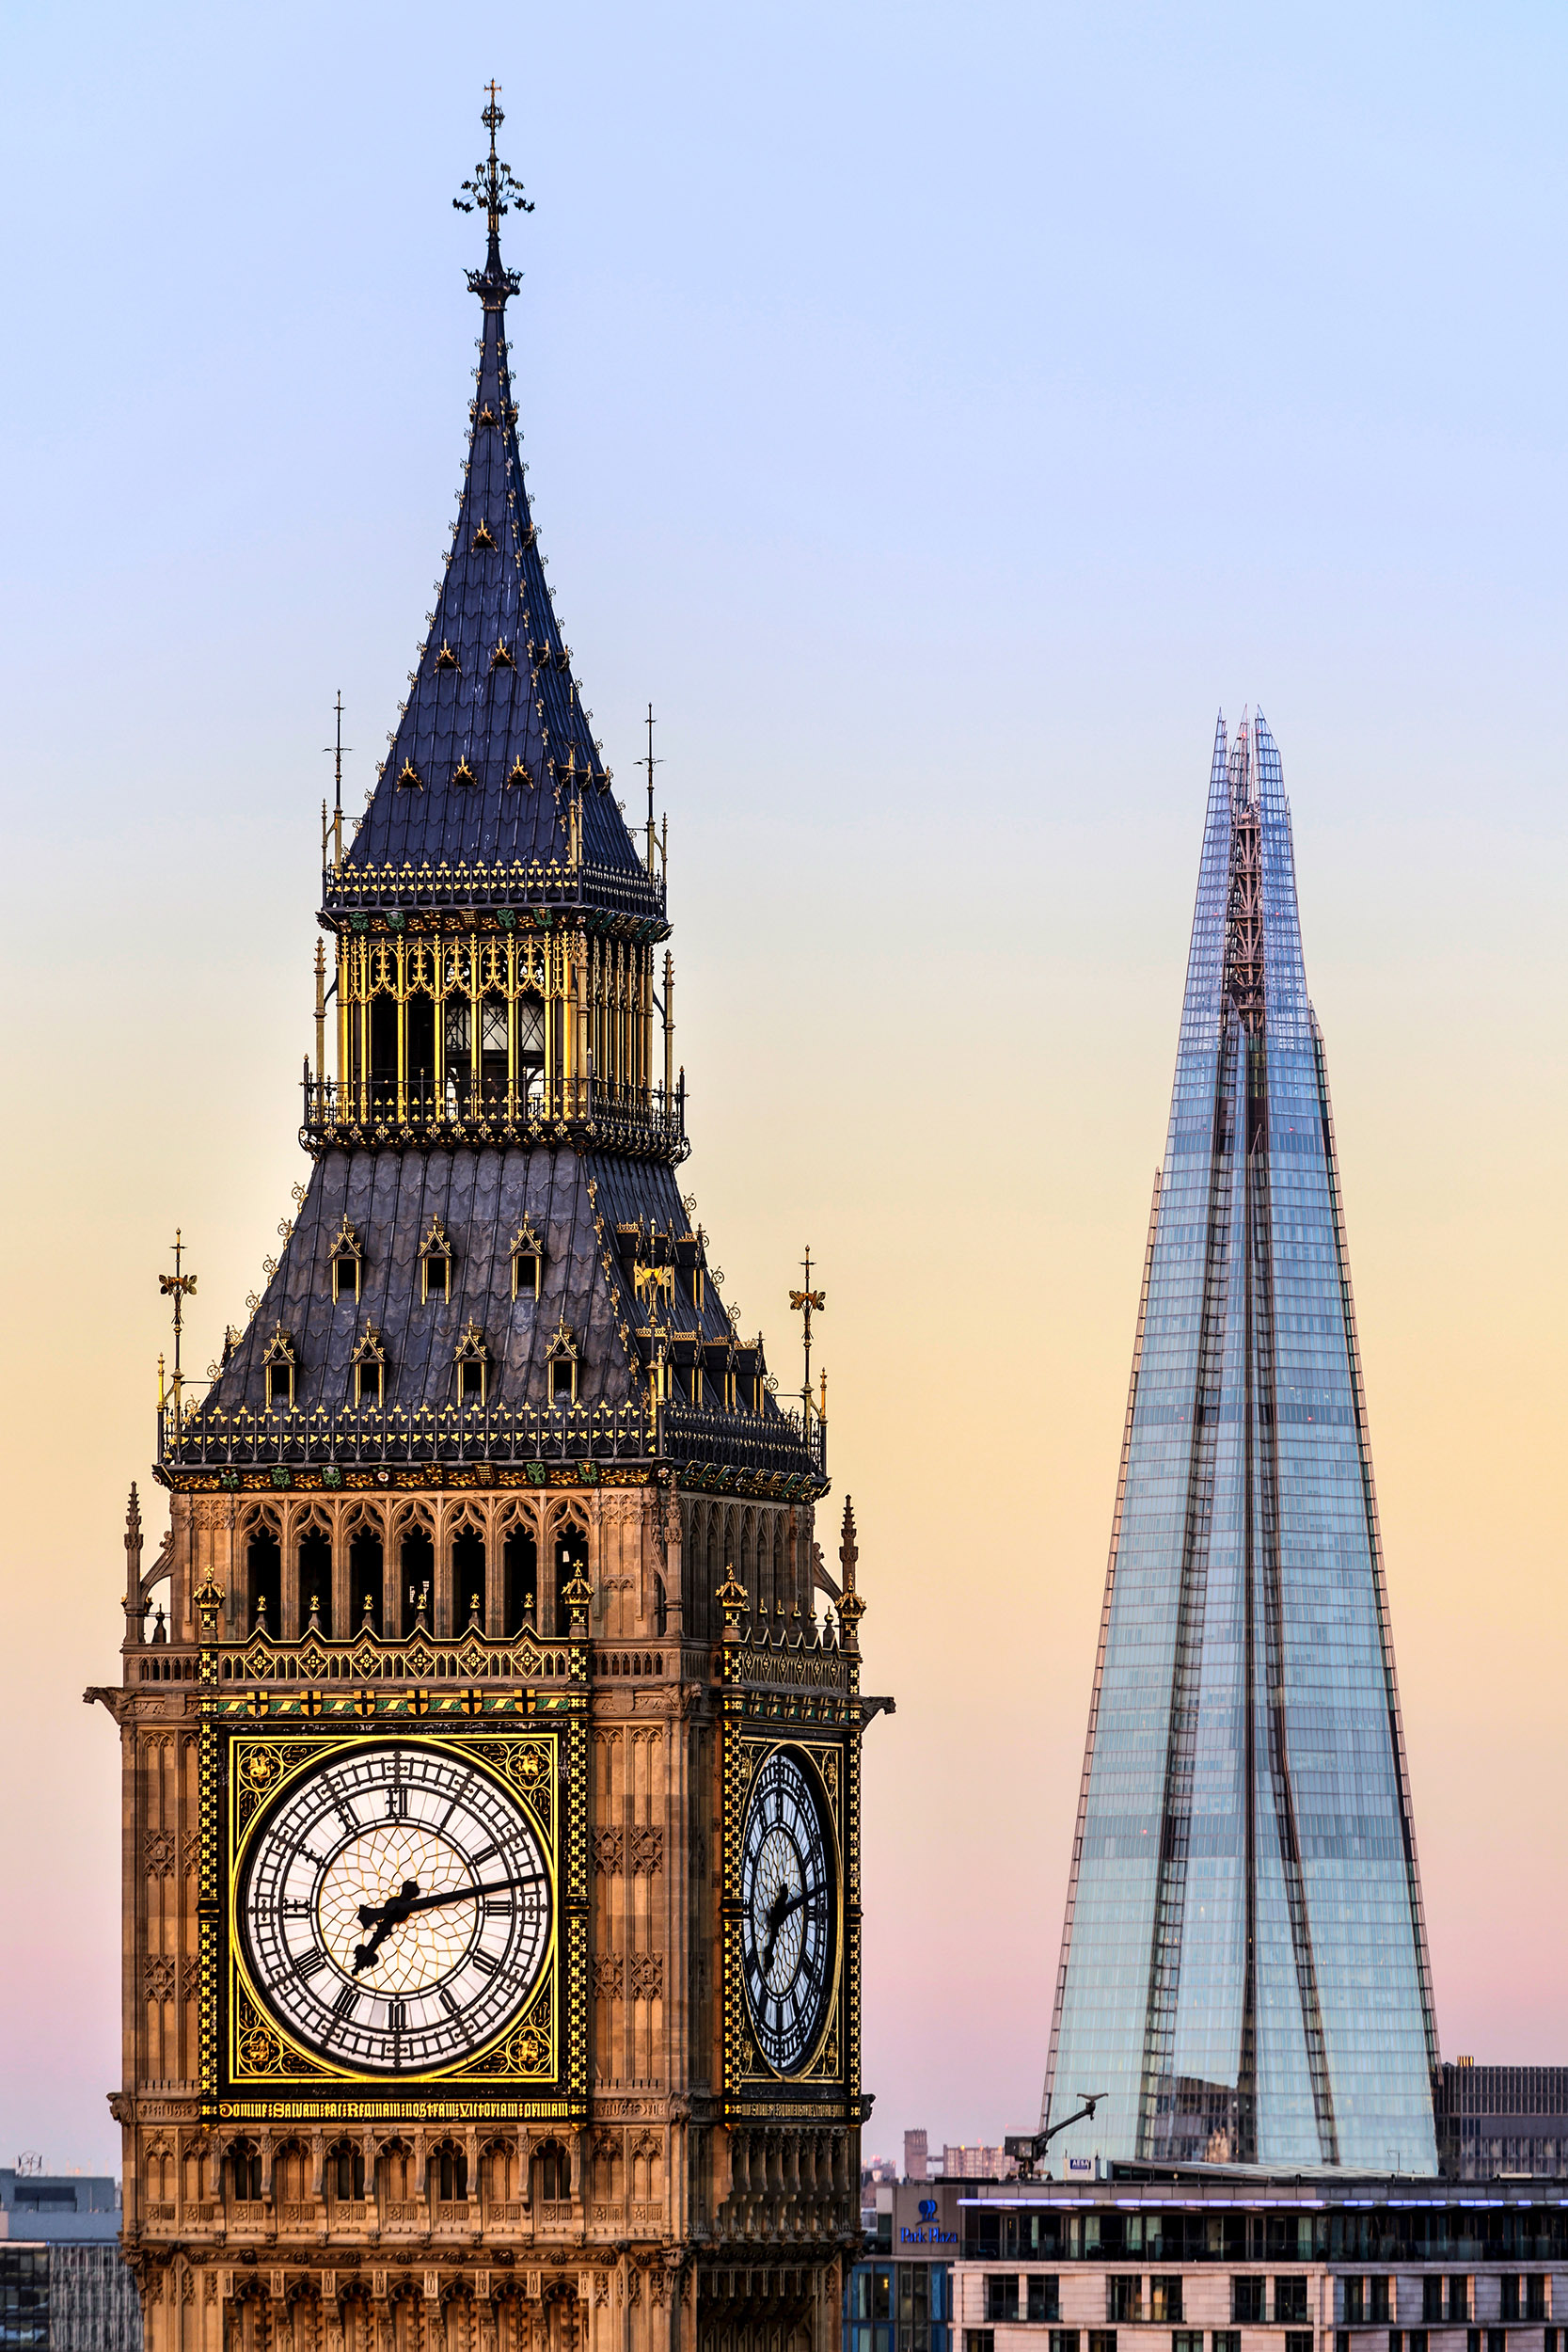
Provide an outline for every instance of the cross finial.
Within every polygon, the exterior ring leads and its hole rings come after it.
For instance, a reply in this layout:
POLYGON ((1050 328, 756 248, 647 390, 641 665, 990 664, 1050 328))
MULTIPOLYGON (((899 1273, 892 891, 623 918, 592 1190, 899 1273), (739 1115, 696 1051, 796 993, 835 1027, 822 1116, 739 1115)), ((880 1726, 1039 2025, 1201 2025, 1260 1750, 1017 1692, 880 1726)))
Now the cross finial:
POLYGON ((808 1244, 802 1261, 805 1285, 802 1289, 792 1289, 789 1294, 790 1307, 802 1314, 802 1333, 804 1362, 804 1375, 802 1392, 802 1431, 809 1436, 813 1407, 811 1386, 812 1317, 814 1312, 825 1311, 826 1302, 825 1293, 812 1286, 812 1258, 808 1244))
POLYGON ((489 99, 481 118, 489 136, 488 155, 476 166, 473 178, 462 183, 462 193, 453 199, 454 208, 468 213, 480 207, 486 212, 491 249, 489 266, 499 270, 499 223, 510 209, 530 213, 534 209, 505 162, 498 158, 497 134, 505 118, 499 103, 500 85, 493 80, 486 86, 489 99))
POLYGON ((175 1413, 177 1422, 181 1414, 182 1383, 181 1365, 181 1342, 182 1327, 182 1308, 185 1297, 194 1295, 197 1289, 198 1277, 182 1274, 182 1243, 181 1230, 177 1229, 173 1251, 176 1270, 173 1275, 164 1273, 159 1275, 160 1294, 173 1297, 174 1364, 172 1380, 175 1413))

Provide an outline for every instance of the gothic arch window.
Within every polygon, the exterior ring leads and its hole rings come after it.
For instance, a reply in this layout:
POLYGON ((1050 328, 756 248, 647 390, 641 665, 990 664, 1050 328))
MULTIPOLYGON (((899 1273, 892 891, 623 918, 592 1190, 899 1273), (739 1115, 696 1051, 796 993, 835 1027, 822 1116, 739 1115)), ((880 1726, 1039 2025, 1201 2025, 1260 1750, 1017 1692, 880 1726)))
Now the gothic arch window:
POLYGON ((291 2138, 275 2152, 273 2172, 274 2201, 298 2202, 306 2199, 309 2184, 309 2154, 303 2143, 291 2138))
POLYGON ((503 1542, 502 1565, 503 1581, 503 1631, 511 1636, 537 1623, 537 1539, 532 1528, 517 1522, 509 1529, 503 1542))
POLYGON ((252 1528, 246 1547, 246 1584, 247 1620, 249 1627, 277 1636, 280 1632, 282 1617, 281 1568, 283 1561, 277 1529, 269 1522, 260 1522, 252 1528))
POLYGON ((543 1100, 546 1061, 545 1005, 542 998, 531 991, 518 995, 515 1009, 516 1029, 516 1089, 520 1104, 531 1104, 543 1100))
POLYGON ((417 1618, 422 1613, 429 1627, 436 1571, 436 1551, 431 1531, 420 1519, 404 1524, 398 1548, 402 1590, 402 1631, 405 1637, 414 1631, 417 1618))
POLYGON ((340 1229, 332 1243, 329 1254, 333 1297, 335 1301, 346 1298, 357 1302, 361 1295, 363 1252, 356 1233, 345 1212, 340 1229))
POLYGON ((388 1359, 378 1330, 372 1325, 366 1330, 353 1350, 350 1366, 352 1401, 356 1408, 379 1410, 386 1405, 388 1359))
POLYGON ((320 1631, 330 1636, 332 1626, 333 1549, 329 1526, 313 1517, 295 1528, 295 1559, 299 1619, 305 1624, 313 1612, 320 1631))
POLYGON ((482 2151, 480 2162, 482 2193, 491 2205, 515 2201, 517 2197, 517 2159, 515 2146, 510 2140, 497 2140, 490 2143, 482 2151))
POLYGON ((443 1063, 445 1077, 445 1114, 450 1120, 462 1118, 470 1079, 471 1007, 467 995, 448 995, 443 1009, 443 1063))
POLYGON ((505 995, 492 993, 485 995, 480 1003, 480 1080, 483 1092, 492 1102, 505 1097, 508 1082, 508 1007, 505 995))
POLYGON ((261 2201, 261 2155, 255 2143, 247 2139, 239 2139, 230 2144, 225 2162, 228 2193, 230 2200, 248 2202, 261 2201))
POLYGON ((565 1635, 573 1614, 571 1604, 564 1597, 566 1587, 579 1575, 586 1577, 588 1563, 588 1540, 585 1529, 574 1519, 558 1523, 553 1538, 554 1566, 553 1590, 555 1633, 558 1638, 565 1635))
POLYGON ((266 1406, 269 1410, 289 1411, 294 1407, 297 1360, 292 1339, 279 1321, 262 1357, 266 1406))
POLYGON ((534 2154, 531 2168, 533 2195, 536 2202, 555 2203, 569 2201, 571 2193, 570 2159, 566 2150, 560 2142, 550 2139, 542 2142, 534 2154))
POLYGON ((562 1317, 546 1350, 548 1401, 552 1406, 569 1406, 578 1405, 580 1365, 577 1343, 568 1330, 562 1317))
POLYGON ((655 1573, 655 1596, 654 1617, 656 1633, 661 1637, 666 1634, 668 1628, 668 1608, 666 1589, 663 1577, 655 1573))
POLYGON ((394 2140, 384 2145, 378 2155, 376 2167, 377 2186, 382 2200, 402 2202, 411 2201, 414 2193, 414 2169, 412 2150, 404 2141, 394 2140))
POLYGON ((526 1219, 519 1227, 511 1246, 512 1297, 515 1299, 537 1301, 541 1293, 544 1258, 543 1244, 531 1225, 526 1219))
POLYGON ((421 1300, 445 1302, 451 1297, 451 1282, 452 1249, 441 1218, 433 1216, 431 1225, 420 1250, 421 1300))
POLYGON ((453 1368, 454 1400, 462 1407, 483 1407, 488 1401, 492 1359, 486 1341, 477 1323, 470 1319, 454 1352, 453 1368))
POLYGON ((432 2198, 442 2202, 466 2201, 468 2191, 467 2153, 458 2143, 447 2139, 432 2152, 429 2161, 429 2185, 432 2198))
POLYGON ((358 2201, 363 2200, 365 2192, 365 2171, 363 2149, 357 2142, 344 2138, 337 2142, 326 2152, 325 2184, 328 2198, 340 2201, 358 2201))
POLYGON ((436 1008, 434 998, 428 988, 411 982, 404 1006, 406 1086, 411 1100, 428 1113, 434 1104, 436 1008))
POLYGON ((485 1619, 486 1588, 485 1584, 486 1549, 483 1529, 467 1518, 455 1531, 451 1538, 452 1617, 454 1629, 475 1622, 483 1629, 485 1619))
POLYGON ((395 1087, 398 1072, 398 1005, 394 995, 383 990, 372 996, 370 1011, 371 1078, 376 1089, 388 1089, 395 1087))
POLYGON ((362 1523, 353 1534, 349 1547, 350 1624, 344 1630, 349 1636, 365 1629, 379 1632, 382 1615, 384 1547, 380 1529, 362 1523))

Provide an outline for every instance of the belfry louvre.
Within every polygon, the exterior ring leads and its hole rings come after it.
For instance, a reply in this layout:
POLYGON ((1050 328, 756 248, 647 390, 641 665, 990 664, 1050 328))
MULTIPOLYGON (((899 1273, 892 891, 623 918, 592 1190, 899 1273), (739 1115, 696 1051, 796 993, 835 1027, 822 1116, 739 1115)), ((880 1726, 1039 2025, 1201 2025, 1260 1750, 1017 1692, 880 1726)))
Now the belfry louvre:
MULTIPOLYGON (((97 1692, 121 1728, 124 1823, 124 2252, 139 2281, 149 2352, 805 2352, 836 2344, 843 2255, 860 2237, 860 1737, 879 1706, 861 1694, 855 1521, 846 1500, 834 1574, 816 1539, 828 1483, 826 1391, 781 1408, 759 1336, 740 1332, 676 1172, 688 1151, 660 837, 634 840, 612 791, 544 575, 521 461, 504 315, 519 281, 500 260, 500 220, 525 200, 496 150, 501 114, 491 87, 487 149, 462 203, 487 215, 486 263, 468 277, 483 320, 457 524, 391 748, 357 829, 330 828, 321 910, 316 1057, 305 1071, 301 1136, 310 1170, 265 1290, 199 1394, 177 1365, 160 1412, 155 1477, 169 1493, 169 1534, 149 1564, 135 1488, 128 1518, 123 1682, 97 1692)), ((167 1278, 178 1323, 195 1281, 180 1256, 167 1278)))

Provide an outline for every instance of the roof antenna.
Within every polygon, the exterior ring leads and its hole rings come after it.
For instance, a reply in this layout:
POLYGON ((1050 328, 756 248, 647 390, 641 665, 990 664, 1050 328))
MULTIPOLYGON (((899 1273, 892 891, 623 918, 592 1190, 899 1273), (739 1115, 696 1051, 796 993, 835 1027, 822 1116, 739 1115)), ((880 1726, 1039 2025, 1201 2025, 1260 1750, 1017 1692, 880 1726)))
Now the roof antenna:
POLYGON ((650 701, 646 721, 648 747, 644 760, 639 763, 645 765, 647 771, 647 843, 646 865, 651 877, 655 871, 656 847, 654 799, 654 771, 657 765, 663 764, 661 759, 656 759, 653 749, 653 730, 656 723, 653 707, 650 701))
MULTIPOLYGON (((324 752, 331 751, 335 760, 334 813, 330 830, 333 841, 333 862, 334 871, 342 866, 341 760, 345 748, 352 751, 353 747, 344 747, 341 741, 342 697, 340 688, 335 702, 336 738, 334 746, 324 747, 324 752)), ((328 831, 324 803, 323 842, 323 857, 325 865, 328 831)))

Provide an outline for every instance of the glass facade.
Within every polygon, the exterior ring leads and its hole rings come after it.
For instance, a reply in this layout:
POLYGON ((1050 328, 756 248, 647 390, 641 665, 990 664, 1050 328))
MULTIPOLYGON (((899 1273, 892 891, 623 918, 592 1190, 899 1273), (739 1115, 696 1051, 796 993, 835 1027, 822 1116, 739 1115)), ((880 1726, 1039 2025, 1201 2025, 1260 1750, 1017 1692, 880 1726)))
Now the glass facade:
POLYGON ((844 2352, 952 2352, 950 2266, 942 2264, 872 2262, 852 2265, 846 2280, 844 2318, 844 2352))
POLYGON ((1276 749, 1260 714, 1228 744, 1222 719, 1216 738, 1167 1142, 1151 1228, 1048 2069, 1046 2116, 1102 2093, 1099 2113, 1053 2143, 1053 2160, 1131 2159, 1436 2170, 1433 2096, 1435 2034, 1322 1038, 1305 987, 1288 804, 1276 749))

